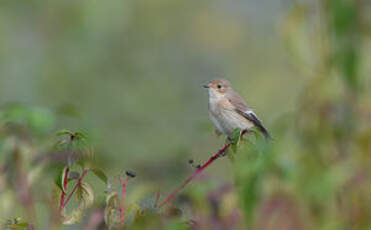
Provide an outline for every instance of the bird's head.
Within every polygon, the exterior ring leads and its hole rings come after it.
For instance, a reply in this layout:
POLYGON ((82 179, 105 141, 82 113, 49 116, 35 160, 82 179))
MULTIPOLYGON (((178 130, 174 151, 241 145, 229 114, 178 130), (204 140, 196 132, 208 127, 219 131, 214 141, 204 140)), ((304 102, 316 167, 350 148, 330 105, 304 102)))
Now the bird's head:
POLYGON ((228 91, 232 89, 231 86, 230 82, 224 79, 216 79, 211 81, 207 84, 203 85, 203 87, 208 89, 210 93, 221 96, 228 92, 228 91))

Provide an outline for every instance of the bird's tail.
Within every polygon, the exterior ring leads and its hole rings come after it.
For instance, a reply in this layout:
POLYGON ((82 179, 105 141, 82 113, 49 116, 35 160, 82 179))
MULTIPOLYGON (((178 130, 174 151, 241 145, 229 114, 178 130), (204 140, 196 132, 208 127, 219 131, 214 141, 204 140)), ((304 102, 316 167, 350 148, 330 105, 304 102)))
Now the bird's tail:
POLYGON ((262 133, 266 139, 267 140, 271 140, 271 136, 267 130, 262 126, 258 127, 259 129, 262 133))

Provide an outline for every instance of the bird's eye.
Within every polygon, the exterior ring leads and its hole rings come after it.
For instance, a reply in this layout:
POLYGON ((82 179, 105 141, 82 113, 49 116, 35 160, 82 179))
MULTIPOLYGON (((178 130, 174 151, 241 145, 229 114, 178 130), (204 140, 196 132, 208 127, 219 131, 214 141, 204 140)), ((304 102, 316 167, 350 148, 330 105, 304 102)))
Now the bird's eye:
POLYGON ((220 89, 223 87, 221 85, 217 85, 217 88, 220 89))

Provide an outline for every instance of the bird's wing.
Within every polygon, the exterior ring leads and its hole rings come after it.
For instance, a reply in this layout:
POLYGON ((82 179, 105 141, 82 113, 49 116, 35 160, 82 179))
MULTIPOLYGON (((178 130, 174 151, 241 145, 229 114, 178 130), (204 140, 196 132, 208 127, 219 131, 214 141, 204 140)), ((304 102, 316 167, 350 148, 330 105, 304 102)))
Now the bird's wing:
POLYGON ((253 111, 244 101, 238 94, 234 92, 229 92, 231 93, 227 94, 227 98, 229 101, 234 107, 235 111, 245 118, 253 123, 263 134, 266 138, 270 138, 270 136, 268 132, 265 128, 262 123, 257 116, 253 111))
POLYGON ((263 125, 262 123, 256 115, 252 110, 245 112, 241 112, 243 111, 236 110, 238 113, 250 121, 254 123, 254 124, 262 133, 265 137, 265 138, 270 139, 270 135, 263 125))
POLYGON ((226 96, 229 101, 234 107, 235 108, 240 111, 246 111, 251 110, 251 109, 237 93, 232 90, 226 94, 226 96))

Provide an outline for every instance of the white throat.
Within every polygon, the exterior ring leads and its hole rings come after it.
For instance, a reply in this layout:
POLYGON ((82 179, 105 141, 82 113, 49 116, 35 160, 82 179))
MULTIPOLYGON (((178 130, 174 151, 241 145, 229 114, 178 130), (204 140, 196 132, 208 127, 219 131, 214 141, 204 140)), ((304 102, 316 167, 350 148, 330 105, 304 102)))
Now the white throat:
POLYGON ((209 89, 208 91, 209 95, 209 102, 216 102, 224 98, 224 95, 217 92, 213 89, 209 89))

